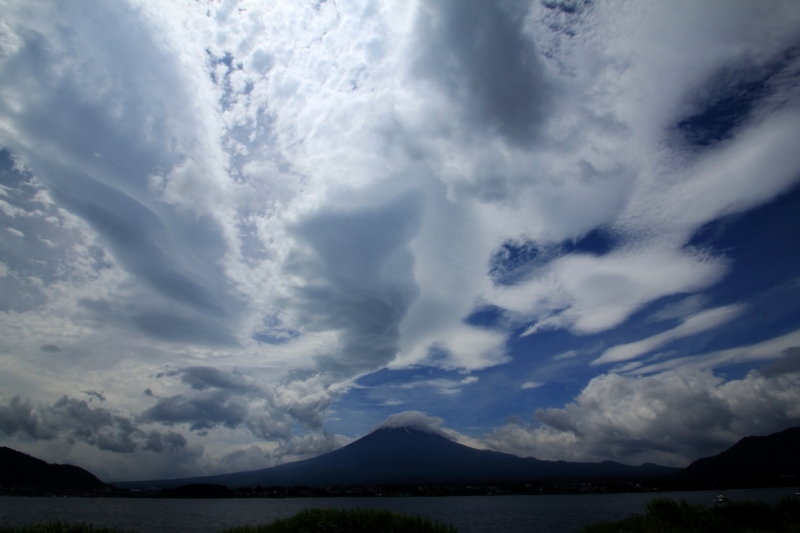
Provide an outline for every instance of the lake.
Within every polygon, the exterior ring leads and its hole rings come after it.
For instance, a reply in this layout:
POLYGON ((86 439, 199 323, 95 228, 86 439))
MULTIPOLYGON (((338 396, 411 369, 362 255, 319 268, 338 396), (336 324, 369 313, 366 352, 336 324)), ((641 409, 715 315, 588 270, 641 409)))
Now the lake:
POLYGON ((0 526, 20 526, 55 520, 92 523, 97 526, 109 526, 132 532, 155 533, 213 533, 236 525, 267 523, 279 518, 285 518, 307 508, 344 508, 383 509, 421 515, 456 526, 461 533, 567 533, 590 523, 620 519, 641 512, 647 502, 655 498, 667 498, 711 505, 711 501, 718 493, 724 493, 733 501, 755 499, 772 503, 795 494, 797 488, 775 488, 720 491, 676 492, 619 494, 417 497, 378 497, 279 499, 158 499, 23 497, 0 497, 0 526))

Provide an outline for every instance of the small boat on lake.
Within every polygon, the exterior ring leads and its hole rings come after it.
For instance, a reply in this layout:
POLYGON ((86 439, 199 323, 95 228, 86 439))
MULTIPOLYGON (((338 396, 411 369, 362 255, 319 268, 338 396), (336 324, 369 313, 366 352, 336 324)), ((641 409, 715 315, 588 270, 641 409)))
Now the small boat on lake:
POLYGON ((723 494, 719 494, 713 501, 713 502, 722 503, 730 503, 730 500, 723 494))

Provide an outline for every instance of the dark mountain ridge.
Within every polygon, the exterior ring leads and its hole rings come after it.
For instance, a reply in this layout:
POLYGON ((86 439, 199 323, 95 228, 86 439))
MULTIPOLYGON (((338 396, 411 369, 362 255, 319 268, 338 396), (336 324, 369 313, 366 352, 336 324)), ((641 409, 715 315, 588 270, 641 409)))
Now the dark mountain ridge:
POLYGON ((790 476, 800 477, 800 427, 793 427, 783 431, 765 436, 749 436, 743 438, 730 448, 715 456, 699 459, 690 464, 686 469, 673 475, 672 479, 678 480, 731 481, 766 480, 790 476))
POLYGON ((633 467, 610 461, 598 463, 583 463, 560 461, 546 461, 486 450, 478 450, 457 443, 444 436, 409 427, 381 428, 360 439, 332 452, 310 459, 259 470, 193 478, 114 483, 119 488, 170 488, 192 483, 225 485, 231 488, 263 486, 333 486, 397 484, 466 483, 501 483, 540 480, 554 481, 559 480, 597 481, 604 480, 663 479, 679 469, 650 464, 633 467))
MULTIPOLYGON (((332 452, 310 459, 259 470, 190 478, 114 483, 120 488, 172 488, 191 484, 222 485, 232 488, 306 485, 312 487, 406 484, 487 483, 510 483, 536 481, 559 482, 588 482, 656 480, 675 489, 696 487, 697 483, 755 483, 761 486, 774 486, 775 482, 799 479, 800 472, 800 426, 763 437, 747 436, 727 450, 715 456, 697 460, 684 470, 649 464, 634 467, 611 461, 596 463, 539 460, 486 450, 478 450, 459 444, 440 434, 412 427, 381 428, 350 444, 332 452)), ((92 474, 77 466, 52 464, 6 447, 0 447, 0 489, 16 490, 81 491, 102 489, 107 486, 92 474)))
POLYGON ((0 446, 0 485, 7 490, 92 490, 106 488, 104 483, 88 471, 76 466, 64 464, 51 464, 10 448, 0 446))

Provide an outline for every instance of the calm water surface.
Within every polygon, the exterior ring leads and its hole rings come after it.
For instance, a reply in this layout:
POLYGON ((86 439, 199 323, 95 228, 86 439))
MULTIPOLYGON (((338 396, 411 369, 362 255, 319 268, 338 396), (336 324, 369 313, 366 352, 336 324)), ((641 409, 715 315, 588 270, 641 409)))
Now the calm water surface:
MULTIPOLYGON (((404 497, 388 498, 229 499, 178 500, 174 499, 53 498, 0 497, 0 526, 20 526, 49 521, 85 522, 132 532, 153 533, 213 533, 236 525, 265 523, 290 516, 306 508, 341 508, 386 509, 399 512, 418 514, 454 525, 462 533, 566 533, 595 522, 620 519, 641 512, 647 502, 655 498, 668 498, 709 504, 719 491, 670 493, 515 496, 404 497)), ((796 488, 723 491, 732 501, 754 499, 773 502, 795 494, 796 488)))

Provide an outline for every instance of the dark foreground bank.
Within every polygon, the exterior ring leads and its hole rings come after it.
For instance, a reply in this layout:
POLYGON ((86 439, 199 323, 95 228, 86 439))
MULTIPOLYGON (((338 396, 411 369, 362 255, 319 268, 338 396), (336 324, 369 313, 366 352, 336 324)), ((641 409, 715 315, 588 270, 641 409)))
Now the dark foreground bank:
MULTIPOLYGON (((301 512, 290 518, 277 520, 269 524, 255 525, 247 525, 225 530, 221 533, 379 533, 383 532, 400 533, 457 533, 456 529, 449 525, 439 523, 423 517, 398 513, 384 510, 365 510, 359 509, 345 510, 323 509, 310 509, 301 512)), ((19 528, 0 528, 0 533, 126 533, 113 528, 96 527, 85 524, 67 524, 60 521, 19 528)))
MULTIPOLYGON (((665 499, 656 499, 647 504, 644 514, 631 517, 620 521, 596 524, 580 529, 578 533, 752 533, 793 532, 800 531, 800 501, 796 498, 787 498, 774 505, 756 501, 727 502, 715 505, 693 504, 665 499)), ((220 533, 378 533, 382 532, 403 533, 458 533, 453 526, 436 522, 427 518, 383 510, 343 509, 308 509, 288 518, 261 525, 247 525, 224 530, 220 533)), ((98 528, 84 524, 72 525, 60 522, 17 528, 0 528, 0 533, 125 533, 114 528, 98 528)))
POLYGON ((800 531, 800 498, 787 498, 774 505, 757 501, 723 502, 709 505, 701 504, 691 504, 685 501, 678 502, 666 499, 656 499, 646 505, 645 513, 616 522, 596 524, 580 529, 579 533, 729 533, 784 532, 800 531))

